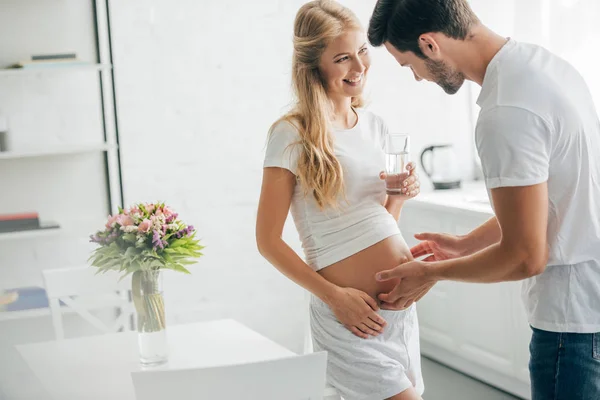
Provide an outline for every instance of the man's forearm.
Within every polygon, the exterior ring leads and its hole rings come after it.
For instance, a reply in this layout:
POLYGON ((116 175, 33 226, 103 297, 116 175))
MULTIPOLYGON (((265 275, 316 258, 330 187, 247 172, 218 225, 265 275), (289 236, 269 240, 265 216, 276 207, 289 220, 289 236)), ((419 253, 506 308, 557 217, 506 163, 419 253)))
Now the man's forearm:
POLYGON ((537 185, 518 187, 502 187, 491 190, 497 217, 490 220, 466 236, 467 240, 471 239, 473 248, 485 248, 470 255, 440 262, 424 263, 424 274, 431 276, 435 280, 450 280, 485 283, 520 280, 540 274, 545 270, 548 259, 547 223, 548 217, 548 198, 547 183, 537 185))
POLYGON ((470 255, 497 243, 501 241, 502 235, 501 230, 497 218, 494 216, 462 238, 465 243, 466 251, 464 255, 470 255))
POLYGON ((447 280, 478 283, 492 283, 506 281, 515 281, 525 279, 534 275, 545 263, 545 259, 509 247, 500 243, 496 243, 472 255, 438 262, 425 263, 426 273, 437 280, 447 280))

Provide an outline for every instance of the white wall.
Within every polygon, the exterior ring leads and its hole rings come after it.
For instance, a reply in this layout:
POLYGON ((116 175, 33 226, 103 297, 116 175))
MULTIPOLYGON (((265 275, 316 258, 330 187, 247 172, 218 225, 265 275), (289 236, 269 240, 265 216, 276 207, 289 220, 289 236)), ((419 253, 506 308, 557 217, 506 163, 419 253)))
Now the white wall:
MULTIPOLYGON (((300 350, 304 310, 302 292, 262 259, 255 247, 254 225, 261 181, 263 152, 268 127, 290 104, 290 70, 293 19, 303 0, 244 2, 228 0, 199 1, 134 0, 126 2, 111 1, 111 9, 115 67, 126 202, 163 200, 173 205, 184 219, 195 225, 206 246, 206 255, 188 276, 170 275, 165 283, 170 322, 227 317, 233 317, 294 350, 300 350)), ((465 92, 451 98, 433 84, 417 84, 409 71, 403 71, 383 49, 373 49, 373 66, 369 78, 371 109, 385 117, 392 130, 409 132, 413 137, 413 160, 424 146, 433 143, 453 141, 463 151, 463 170, 469 174, 472 150, 465 92)), ((354 10, 366 26, 375 1, 354 0, 342 2, 354 10)), ((300 249, 293 224, 287 223, 285 237, 296 250, 300 249)))

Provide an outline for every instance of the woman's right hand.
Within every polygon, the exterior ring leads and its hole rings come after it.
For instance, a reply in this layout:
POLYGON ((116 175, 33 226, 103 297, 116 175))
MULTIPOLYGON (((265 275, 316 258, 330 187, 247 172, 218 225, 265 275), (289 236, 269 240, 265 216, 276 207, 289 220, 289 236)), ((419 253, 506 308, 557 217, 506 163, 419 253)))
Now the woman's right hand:
POLYGON ((366 339, 370 336, 376 336, 380 334, 387 323, 377 312, 379 308, 377 301, 364 292, 353 288, 339 288, 336 292, 336 294, 328 304, 334 313, 339 322, 341 323, 356 336, 366 339))

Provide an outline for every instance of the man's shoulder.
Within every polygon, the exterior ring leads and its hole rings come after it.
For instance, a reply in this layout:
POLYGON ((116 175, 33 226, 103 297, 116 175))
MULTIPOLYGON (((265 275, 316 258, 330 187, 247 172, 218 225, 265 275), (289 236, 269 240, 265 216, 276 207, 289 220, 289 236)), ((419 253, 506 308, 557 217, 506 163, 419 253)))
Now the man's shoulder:
POLYGON ((497 84, 492 93, 481 106, 483 114, 494 113, 498 108, 511 107, 528 111, 543 118, 548 118, 558 109, 557 105, 564 103, 568 83, 579 84, 572 72, 576 72, 570 65, 541 46, 524 43, 518 45, 511 57, 498 68, 497 84))
POLYGON ((563 89, 568 85, 570 80, 579 76, 575 68, 565 60, 543 47, 538 45, 527 43, 518 43, 508 62, 504 63, 498 71, 498 76, 501 93, 509 94, 516 92, 521 94, 542 95, 547 92, 554 94, 563 89))

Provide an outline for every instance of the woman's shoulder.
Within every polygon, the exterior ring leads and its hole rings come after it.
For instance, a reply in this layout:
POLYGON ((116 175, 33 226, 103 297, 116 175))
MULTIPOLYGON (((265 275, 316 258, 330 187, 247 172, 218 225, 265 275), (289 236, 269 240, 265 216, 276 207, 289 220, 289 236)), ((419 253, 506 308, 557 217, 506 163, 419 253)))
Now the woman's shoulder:
POLYGON ((270 129, 267 146, 265 153, 264 167, 278 167, 287 169, 296 174, 297 163, 301 149, 298 130, 293 120, 283 117, 273 123, 270 129))
POLYGON ((299 137, 299 123, 293 117, 285 116, 280 118, 271 125, 269 132, 271 136, 275 135, 289 137, 299 137))
POLYGON ((298 127, 299 125, 297 121, 290 117, 284 116, 273 123, 270 128, 268 134, 268 148, 274 151, 282 151, 293 145, 293 147, 301 142, 301 138, 298 127))

